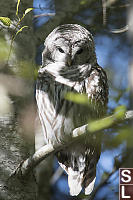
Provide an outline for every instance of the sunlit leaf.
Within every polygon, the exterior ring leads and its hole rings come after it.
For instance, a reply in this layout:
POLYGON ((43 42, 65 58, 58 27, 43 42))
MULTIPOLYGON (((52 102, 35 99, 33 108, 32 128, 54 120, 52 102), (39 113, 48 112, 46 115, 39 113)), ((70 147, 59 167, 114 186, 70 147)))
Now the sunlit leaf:
POLYGON ((31 63, 29 62, 23 61, 19 63, 17 69, 16 74, 26 79, 31 80, 36 79, 37 78, 37 74, 38 70, 36 67, 37 66, 35 66, 31 63))
POLYGON ((122 120, 120 119, 124 119, 125 114, 126 110, 125 106, 121 105, 122 106, 118 106, 115 110, 113 115, 102 119, 91 122, 89 122, 88 126, 88 130, 91 132, 93 132, 104 129, 108 128, 114 123, 114 119, 116 121, 122 120))
MULTIPOLYGON (((0 62, 5 62, 7 59, 9 52, 9 46, 6 41, 0 38, 0 62)), ((0 65, 0 69, 1 67, 3 65, 0 65)))
POLYGON ((126 128, 121 128, 123 129, 119 131, 121 132, 115 137, 115 140, 121 144, 121 142, 122 144, 125 140, 128 146, 133 146, 133 140, 132 129, 128 127, 124 127, 126 128))
POLYGON ((34 70, 34 79, 36 80, 38 76, 38 69, 36 67, 34 70))
POLYGON ((27 9, 26 9, 24 14, 26 15, 26 14, 30 12, 35 8, 29 8, 27 9))
POLYGON ((125 115, 126 109, 127 108, 123 105, 116 107, 115 112, 115 117, 118 119, 123 119, 125 115))
POLYGON ((10 26, 11 22, 10 18, 6 17, 0 17, 0 21, 6 26, 10 26))
POLYGON ((91 122, 89 122, 88 127, 88 131, 93 132, 101 130, 107 128, 112 125, 114 119, 112 118, 114 117, 108 117, 103 119, 102 119, 91 122))
POLYGON ((19 19, 18 12, 19 8, 20 0, 17 1, 17 2, 16 15, 19 19))
POLYGON ((87 95, 83 94, 79 94, 75 93, 77 94, 70 92, 68 92, 65 97, 67 100, 80 104, 88 104, 89 102, 87 95))
POLYGON ((83 5, 85 5, 87 2, 87 0, 81 0, 80 4, 83 5))
POLYGON ((28 26, 24 26, 22 27, 17 31, 16 35, 21 32, 22 32, 23 29, 28 28, 28 26))

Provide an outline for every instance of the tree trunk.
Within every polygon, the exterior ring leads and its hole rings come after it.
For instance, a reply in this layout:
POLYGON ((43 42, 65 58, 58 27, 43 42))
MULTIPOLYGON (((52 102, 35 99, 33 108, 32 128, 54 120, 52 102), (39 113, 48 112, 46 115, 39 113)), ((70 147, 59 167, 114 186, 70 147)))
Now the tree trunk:
POLYGON ((29 145, 26 142, 18 132, 17 128, 17 124, 10 118, 12 117, 6 117, 4 118, 0 118, 0 147, 1 151, 0 156, 0 199, 3 200, 7 200, 11 199, 18 200, 32 200, 36 199, 36 183, 32 172, 29 177, 26 177, 21 181, 15 176, 10 177, 10 176, 16 168, 20 162, 26 158, 29 153, 28 154, 29 149, 29 145))

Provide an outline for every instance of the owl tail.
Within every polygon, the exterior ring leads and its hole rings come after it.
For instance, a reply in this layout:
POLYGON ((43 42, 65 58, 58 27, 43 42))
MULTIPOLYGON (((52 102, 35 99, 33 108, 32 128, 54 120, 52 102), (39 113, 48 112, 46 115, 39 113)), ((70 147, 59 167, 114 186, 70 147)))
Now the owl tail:
MULTIPOLYGON (((83 174, 82 174, 78 171, 73 171, 70 167, 68 170, 68 183, 70 190, 70 195, 72 196, 76 196, 81 192, 83 185, 83 174)), ((84 187, 85 191, 85 195, 89 195, 93 190, 96 177, 95 177, 91 183, 85 188, 84 187)))
POLYGON ((68 172, 68 183, 70 190, 70 195, 75 196, 76 196, 81 192, 82 188, 82 177, 83 177, 80 173, 79 171, 73 171, 72 168, 69 167, 68 170, 67 174, 68 172))
POLYGON ((68 175, 68 183, 70 190, 70 195, 75 196, 77 196, 82 190, 82 188, 86 195, 89 195, 92 191, 94 187, 96 176, 96 167, 98 160, 100 156, 100 145, 96 147, 92 145, 81 143, 74 143, 73 145, 66 149, 57 153, 56 155, 59 163, 61 167, 65 170, 68 175))
MULTIPOLYGON (((77 169, 69 163, 63 162, 59 162, 60 166, 65 170, 68 175, 68 183, 70 190, 70 195, 72 196, 76 196, 80 193, 83 188, 86 195, 88 195, 92 192, 94 187, 96 177, 96 165, 93 165, 93 166, 91 169, 89 165, 87 169, 86 168, 86 163, 82 163, 82 166, 80 162, 80 164, 77 169)), ((80 157, 76 158, 76 159, 79 164, 79 158, 80 157)), ((60 155, 62 155, 63 156, 65 154, 60 153, 60 155)))

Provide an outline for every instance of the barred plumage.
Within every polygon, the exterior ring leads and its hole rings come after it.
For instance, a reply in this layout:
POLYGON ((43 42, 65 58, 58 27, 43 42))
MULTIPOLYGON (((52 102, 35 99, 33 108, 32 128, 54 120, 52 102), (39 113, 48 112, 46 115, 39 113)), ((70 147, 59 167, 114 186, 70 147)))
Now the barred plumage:
MULTIPOLYGON (((39 115, 46 144, 50 143, 54 145, 58 143, 62 143, 71 136, 72 131, 77 127, 83 125, 89 121, 100 117, 105 114, 108 97, 107 77, 104 71, 97 63, 94 44, 92 36, 89 31, 79 25, 73 24, 68 24, 57 27, 46 39, 44 44, 45 46, 42 56, 42 67, 40 68, 36 86, 36 97, 39 115), (82 105, 76 104, 65 99, 65 94, 68 92, 75 92, 87 94, 91 106, 88 108, 82 105)), ((61 166, 68 174, 68 181, 71 195, 78 195, 82 189, 82 187, 85 188, 85 194, 90 194, 94 186, 96 171, 96 167, 100 154, 100 149, 101 143, 94 134, 94 137, 90 136, 87 136, 77 141, 64 150, 57 153, 56 155, 61 166)))

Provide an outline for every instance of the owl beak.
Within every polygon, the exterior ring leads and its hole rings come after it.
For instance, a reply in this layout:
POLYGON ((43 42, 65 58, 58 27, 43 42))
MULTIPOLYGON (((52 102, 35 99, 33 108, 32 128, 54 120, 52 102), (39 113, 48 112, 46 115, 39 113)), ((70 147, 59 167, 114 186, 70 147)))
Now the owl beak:
POLYGON ((72 62, 71 56, 70 53, 67 57, 67 62, 68 66, 71 66, 72 62))

